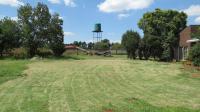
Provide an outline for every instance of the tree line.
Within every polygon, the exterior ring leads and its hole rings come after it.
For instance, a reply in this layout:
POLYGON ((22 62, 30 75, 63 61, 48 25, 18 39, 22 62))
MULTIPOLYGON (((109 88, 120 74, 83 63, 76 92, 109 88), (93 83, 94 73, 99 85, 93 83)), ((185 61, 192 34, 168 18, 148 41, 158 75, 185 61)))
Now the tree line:
POLYGON ((129 58, 134 59, 138 56, 141 59, 148 59, 151 57, 156 58, 163 61, 172 61, 174 58, 174 53, 176 48, 178 48, 179 44, 179 33, 186 27, 187 21, 187 16, 184 12, 180 12, 173 10, 165 10, 157 9, 154 11, 145 13, 138 23, 139 28, 143 30, 144 34, 143 39, 139 34, 139 33, 132 30, 130 30, 124 33, 122 37, 122 44, 127 51, 128 57, 129 58))
POLYGON ((63 21, 60 17, 58 13, 51 14, 47 5, 44 4, 39 2, 36 7, 33 7, 29 4, 22 6, 17 10, 18 15, 18 19, 19 20, 15 21, 8 17, 3 18, 5 19, 0 20, 0 55, 2 56, 4 52, 8 52, 12 50, 14 48, 18 48, 22 47, 25 48, 28 55, 28 57, 32 57, 37 54, 38 48, 47 47, 45 48, 50 48, 55 56, 60 56, 64 51, 64 36, 63 29, 62 24, 63 26, 63 21))
POLYGON ((74 41, 74 42, 67 45, 74 45, 80 47, 84 49, 93 50, 111 50, 109 49, 115 50, 119 50, 123 49, 123 48, 120 43, 114 42, 109 42, 111 41, 107 39, 103 39, 102 41, 96 43, 90 42, 86 43, 88 42, 82 41, 74 41))

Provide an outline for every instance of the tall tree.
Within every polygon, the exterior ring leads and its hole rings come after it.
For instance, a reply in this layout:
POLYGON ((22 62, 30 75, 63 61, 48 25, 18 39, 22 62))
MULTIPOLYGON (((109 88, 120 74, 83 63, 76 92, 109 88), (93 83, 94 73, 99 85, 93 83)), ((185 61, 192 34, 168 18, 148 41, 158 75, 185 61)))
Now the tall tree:
POLYGON ((55 56, 61 56, 64 51, 64 35, 62 26, 63 24, 63 20, 59 18, 59 13, 58 15, 57 13, 53 15, 51 19, 49 31, 49 45, 55 56))
POLYGON ((19 22, 20 23, 23 40, 23 44, 27 50, 30 57, 32 57, 37 53, 37 49, 46 45, 47 45, 48 41, 48 36, 50 20, 51 16, 48 9, 47 5, 40 3, 39 2, 35 8, 33 8, 28 4, 25 5, 20 7, 18 10, 18 14, 19 22))
POLYGON ((47 44, 48 38, 47 34, 49 33, 49 27, 51 16, 50 12, 49 11, 48 6, 44 4, 39 2, 35 8, 33 9, 33 13, 32 20, 34 31, 34 36, 36 39, 37 42, 38 40, 38 46, 36 47, 42 47, 47 44))
POLYGON ((10 50, 15 47, 19 47, 20 41, 20 34, 18 23, 15 21, 14 21, 7 17, 4 18, 4 19, 0 21, 0 55, 2 56, 3 51, 7 51, 10 50))
POLYGON ((89 42, 87 46, 88 46, 88 50, 89 48, 90 50, 94 48, 94 44, 91 42, 89 42))
POLYGON ((86 49, 87 47, 87 43, 86 42, 82 42, 81 45, 82 48, 86 49))
POLYGON ((23 45, 27 50, 29 57, 31 57, 35 55, 36 53, 38 44, 37 39, 34 35, 34 31, 33 27, 32 18, 33 8, 29 5, 31 4, 27 4, 23 6, 21 6, 18 10, 18 19, 20 26, 21 34, 23 42, 23 45))
POLYGON ((179 12, 174 10, 166 10, 156 9, 155 11, 146 13, 144 14, 142 19, 139 21, 138 26, 144 31, 144 35, 149 36, 148 38, 155 38, 152 40, 156 40, 155 39, 159 41, 161 40, 162 46, 162 58, 164 55, 165 59, 168 55, 170 60, 173 59, 173 55, 174 49, 178 47, 179 39, 179 34, 186 26, 187 19, 187 15, 183 12, 179 12), (170 53, 167 55, 166 54, 166 53, 170 53), (168 51, 170 52, 165 52, 168 51))
POLYGON ((122 42, 121 42, 125 49, 126 49, 128 56, 128 58, 132 59, 136 59, 136 52, 139 46, 140 37, 139 33, 136 32, 131 30, 128 30, 127 32, 123 34, 122 38, 122 42))

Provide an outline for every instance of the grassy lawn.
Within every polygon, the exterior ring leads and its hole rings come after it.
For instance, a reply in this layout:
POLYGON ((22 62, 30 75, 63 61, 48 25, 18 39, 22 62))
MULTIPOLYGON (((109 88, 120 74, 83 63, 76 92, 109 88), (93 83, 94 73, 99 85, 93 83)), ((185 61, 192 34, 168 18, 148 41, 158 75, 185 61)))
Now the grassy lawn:
POLYGON ((9 80, 18 78, 23 76, 26 74, 23 74, 23 70, 24 70, 28 67, 26 66, 28 63, 27 61, 17 60, 19 61, 7 59, 5 60, 0 60, 0 84, 1 84, 9 80))
POLYGON ((77 56, 75 59, 69 60, 64 59, 60 60, 55 59, 29 62, 25 61, 16 61, 4 60, 0 61, 0 83, 0 112, 200 112, 200 82, 199 78, 193 78, 191 74, 200 74, 195 71, 189 71, 183 70, 181 64, 166 63, 162 63, 150 61, 133 61, 127 60, 122 56, 118 57, 108 58, 95 58, 89 59, 85 57, 80 60, 77 56), (13 78, 4 79, 7 76, 13 78), (22 77, 21 74, 27 74, 22 77), (14 80, 6 81, 9 79, 13 79, 14 80), (26 67, 27 69, 23 71, 26 67))

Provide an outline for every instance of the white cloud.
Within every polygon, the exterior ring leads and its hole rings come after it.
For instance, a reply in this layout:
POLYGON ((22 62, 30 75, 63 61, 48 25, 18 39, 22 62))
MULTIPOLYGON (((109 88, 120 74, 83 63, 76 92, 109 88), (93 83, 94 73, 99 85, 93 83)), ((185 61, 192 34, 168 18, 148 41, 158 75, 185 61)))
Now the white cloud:
POLYGON ((64 2, 65 5, 69 7, 76 7, 76 5, 74 1, 74 0, 47 0, 53 4, 60 4, 62 2, 60 1, 64 2))
POLYGON ((200 24, 200 16, 195 19, 195 23, 200 24))
POLYGON ((12 20, 17 21, 18 21, 18 17, 11 17, 12 20))
POLYGON ((7 17, 12 20, 17 21, 18 21, 18 17, 10 17, 2 15, 0 15, 0 19, 5 19, 3 18, 7 17))
POLYGON ((200 5, 192 5, 187 9, 186 9, 182 11, 184 12, 189 16, 199 16, 200 14, 200 5))
POLYGON ((63 20, 65 18, 61 16, 58 16, 60 17, 58 18, 63 20))
POLYGON ((71 7, 76 7, 76 5, 74 1, 75 0, 64 0, 65 5, 71 7))
POLYGON ((53 4, 60 4, 62 2, 59 0, 47 0, 53 4))
POLYGON ((3 19, 5 16, 4 15, 0 15, 0 19, 3 19))
POLYGON ((64 36, 67 37, 73 36, 76 35, 72 32, 64 32, 64 36))
POLYGON ((111 43, 121 43, 121 40, 110 40, 111 43))
POLYGON ((49 9, 49 11, 52 15, 55 11, 53 9, 49 9))
POLYGON ((121 19, 126 18, 130 16, 130 14, 118 14, 118 17, 121 21, 121 19))
POLYGON ((24 3, 20 0, 0 0, 0 4, 3 5, 9 5, 13 7, 16 7, 20 5, 24 5, 24 3))
POLYGON ((99 10, 103 12, 109 13, 116 12, 122 12, 124 11, 135 10, 147 8, 155 1, 153 0, 105 0, 104 2, 98 5, 99 10))
POLYGON ((90 39, 91 40, 87 40, 86 43, 89 43, 94 41, 90 39))

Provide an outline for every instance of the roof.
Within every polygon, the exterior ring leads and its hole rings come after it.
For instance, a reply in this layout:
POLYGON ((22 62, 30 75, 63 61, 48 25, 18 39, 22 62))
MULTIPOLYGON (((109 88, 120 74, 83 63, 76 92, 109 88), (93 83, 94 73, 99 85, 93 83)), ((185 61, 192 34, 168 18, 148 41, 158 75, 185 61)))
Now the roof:
POLYGON ((67 45, 66 44, 65 49, 76 49, 78 47, 74 45, 67 45))
POLYGON ((187 43, 199 42, 200 40, 200 39, 190 39, 192 40, 187 40, 187 43))
POLYGON ((190 27, 193 27, 200 26, 200 25, 190 25, 190 27))

